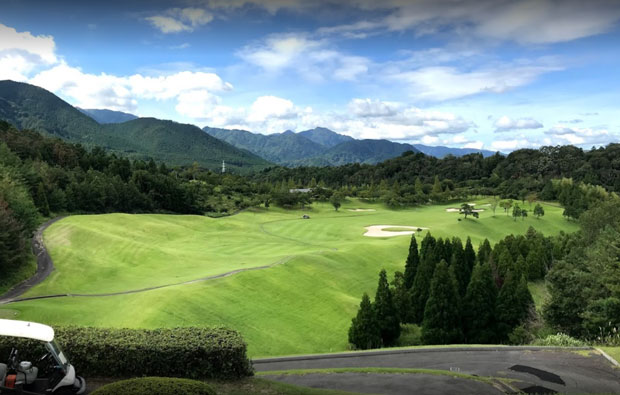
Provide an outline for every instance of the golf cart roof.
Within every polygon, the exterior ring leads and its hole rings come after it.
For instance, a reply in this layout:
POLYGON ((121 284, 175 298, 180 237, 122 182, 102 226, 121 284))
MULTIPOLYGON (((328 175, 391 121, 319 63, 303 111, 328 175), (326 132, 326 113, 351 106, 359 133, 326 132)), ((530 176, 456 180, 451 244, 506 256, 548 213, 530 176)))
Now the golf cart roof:
POLYGON ((54 337, 54 330, 49 326, 37 323, 14 320, 0 319, 0 336, 18 337, 32 339, 47 342, 53 341, 54 337))

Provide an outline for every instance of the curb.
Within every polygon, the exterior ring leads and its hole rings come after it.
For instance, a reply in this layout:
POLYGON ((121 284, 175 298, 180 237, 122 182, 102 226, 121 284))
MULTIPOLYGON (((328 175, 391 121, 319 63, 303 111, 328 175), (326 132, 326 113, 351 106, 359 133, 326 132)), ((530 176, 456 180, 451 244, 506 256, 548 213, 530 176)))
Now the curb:
POLYGON ((373 356, 390 355, 417 353, 440 352, 491 352, 514 351, 542 351, 546 350, 555 351, 563 351, 592 350, 592 347, 566 347, 544 346, 494 346, 490 347, 456 347, 434 348, 420 348, 393 350, 380 350, 374 351, 352 352, 333 354, 317 354, 294 356, 287 356, 252 359, 252 364, 264 364, 278 362, 300 361, 309 360, 332 359, 373 356))
POLYGON ((606 353, 606 352, 599 348, 593 348, 598 352, 616 367, 620 367, 620 363, 617 361, 612 357, 606 353))

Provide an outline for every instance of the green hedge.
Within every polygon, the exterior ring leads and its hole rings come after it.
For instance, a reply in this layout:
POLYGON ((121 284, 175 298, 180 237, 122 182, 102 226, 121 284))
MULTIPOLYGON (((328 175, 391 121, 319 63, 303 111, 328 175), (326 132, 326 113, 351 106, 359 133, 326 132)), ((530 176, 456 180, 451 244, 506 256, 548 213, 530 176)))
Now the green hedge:
POLYGON ((93 395, 117 395, 121 394, 126 395, 215 395, 215 391, 208 385, 202 382, 193 380, 176 378, 148 377, 120 381, 106 385, 91 393, 93 395))
MULTIPOLYGON (((252 375, 252 367, 246 353, 246 345, 238 332, 223 328, 184 328, 145 330, 141 329, 114 329, 71 327, 55 328, 57 340, 75 367, 79 375, 87 377, 118 377, 147 376, 180 377, 196 379, 215 378, 229 379, 252 375)), ((44 352, 41 345, 33 346, 33 342, 0 337, 0 360, 6 360, 13 344, 20 350, 20 359, 36 361, 44 352)))

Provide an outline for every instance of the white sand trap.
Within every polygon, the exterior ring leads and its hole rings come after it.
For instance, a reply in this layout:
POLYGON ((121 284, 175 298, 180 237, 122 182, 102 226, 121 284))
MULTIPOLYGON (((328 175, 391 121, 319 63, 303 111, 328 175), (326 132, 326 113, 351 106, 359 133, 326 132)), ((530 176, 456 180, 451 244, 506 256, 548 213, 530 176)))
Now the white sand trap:
MULTIPOLYGON (((460 212, 460 209, 458 208, 448 208, 447 207, 446 212, 460 212)), ((472 212, 482 212, 485 210, 483 209, 473 209, 472 212)))
POLYGON ((365 227, 366 231, 367 230, 364 236, 371 237, 391 237, 405 235, 410 235, 415 233, 419 229, 429 229, 424 227, 411 226, 391 225, 373 225, 365 227), (389 231, 383 230, 387 228, 400 228, 413 229, 410 231, 389 231))
POLYGON ((373 212, 377 210, 373 209, 362 209, 359 208, 355 209, 348 209, 348 211, 355 212, 373 212))

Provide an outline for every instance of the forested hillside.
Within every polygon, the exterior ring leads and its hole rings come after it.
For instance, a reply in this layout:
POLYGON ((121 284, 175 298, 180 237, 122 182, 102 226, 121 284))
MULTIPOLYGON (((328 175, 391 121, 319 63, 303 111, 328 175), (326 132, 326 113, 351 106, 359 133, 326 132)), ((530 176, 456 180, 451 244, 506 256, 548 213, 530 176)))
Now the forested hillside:
POLYGON ((137 119, 129 122, 101 125, 93 119, 46 90, 32 85, 10 81, 0 81, 0 120, 5 120, 20 129, 36 130, 47 135, 59 137, 70 142, 80 143, 87 147, 97 146, 127 157, 146 160, 152 158, 173 165, 190 165, 194 162, 213 170, 220 168, 223 160, 227 162, 230 170, 244 173, 264 168, 269 165, 267 161, 249 152, 234 147, 204 133, 196 126, 154 119, 137 119))

